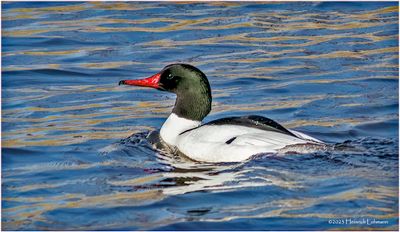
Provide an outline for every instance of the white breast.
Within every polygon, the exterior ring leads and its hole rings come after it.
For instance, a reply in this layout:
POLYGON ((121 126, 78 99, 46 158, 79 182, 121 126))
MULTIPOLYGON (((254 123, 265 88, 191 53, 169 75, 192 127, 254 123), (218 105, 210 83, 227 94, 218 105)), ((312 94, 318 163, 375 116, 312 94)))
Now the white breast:
POLYGON ((167 119, 164 123, 160 131, 160 135, 163 140, 168 144, 174 146, 176 146, 176 141, 180 133, 181 133, 187 130, 198 127, 201 123, 202 122, 190 120, 183 118, 180 117, 173 113, 167 118, 167 119))

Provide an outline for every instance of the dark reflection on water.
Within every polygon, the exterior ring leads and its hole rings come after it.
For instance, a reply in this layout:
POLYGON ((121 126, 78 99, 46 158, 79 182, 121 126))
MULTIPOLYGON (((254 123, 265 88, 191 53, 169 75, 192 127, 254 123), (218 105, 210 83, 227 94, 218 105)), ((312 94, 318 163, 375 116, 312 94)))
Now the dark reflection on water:
POLYGON ((222 2, 181 4, 175 3, 103 2, 43 3, 7 2, 2 4, 2 223, 5 230, 208 230, 257 230, 398 229, 398 8, 395 2, 254 3, 222 2), (287 126, 307 133, 329 143, 329 149, 313 153, 278 156, 274 154, 260 154, 245 162, 212 164, 197 162, 153 148, 146 137, 149 132, 160 128, 174 103, 174 96, 152 90, 118 87, 120 79, 146 77, 173 62, 186 62, 197 66, 208 75, 213 91, 213 110, 206 121, 226 116, 256 114, 267 116, 287 126), (331 219, 378 220, 381 224, 330 224, 331 219))

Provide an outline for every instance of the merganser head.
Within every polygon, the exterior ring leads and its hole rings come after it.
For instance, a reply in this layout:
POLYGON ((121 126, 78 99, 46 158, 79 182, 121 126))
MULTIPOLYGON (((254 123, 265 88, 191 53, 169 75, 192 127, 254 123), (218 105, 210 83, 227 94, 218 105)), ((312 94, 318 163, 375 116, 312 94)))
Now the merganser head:
POLYGON ((195 67, 188 64, 172 64, 166 66, 159 72, 148 78, 136 80, 121 80, 118 85, 131 85, 136 86, 149 87, 164 91, 175 93, 177 97, 173 111, 177 116, 192 120, 201 121, 211 110, 211 103, 212 99, 210 86, 207 78, 205 74, 195 67))

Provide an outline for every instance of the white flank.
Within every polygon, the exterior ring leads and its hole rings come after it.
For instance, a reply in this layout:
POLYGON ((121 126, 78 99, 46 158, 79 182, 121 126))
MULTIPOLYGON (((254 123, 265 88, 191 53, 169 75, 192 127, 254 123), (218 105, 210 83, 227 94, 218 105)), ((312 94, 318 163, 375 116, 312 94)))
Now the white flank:
POLYGON ((322 144, 324 143, 312 137, 296 131, 290 130, 297 137, 274 131, 266 131, 255 128, 236 125, 204 125, 200 127, 201 122, 178 117, 176 114, 172 113, 164 123, 160 131, 160 135, 163 141, 172 146, 176 147, 184 154, 188 157, 194 160, 206 162, 238 162, 243 161, 256 154, 263 153, 275 153, 289 145, 306 144, 314 143, 315 144, 322 144))
POLYGON ((179 135, 181 133, 187 130, 197 127, 201 124, 201 122, 182 118, 173 113, 167 118, 167 119, 164 123, 160 131, 160 135, 164 142, 165 142, 170 145, 175 146, 176 146, 176 142, 179 135))
POLYGON ((312 143, 319 143, 318 140, 312 138, 301 133, 302 137, 298 138, 293 136, 273 131, 267 131, 254 128, 234 125, 206 125, 190 131, 181 135, 176 142, 178 149, 187 156, 197 161, 212 162, 238 162, 243 161, 256 154, 263 153, 276 153, 281 149, 289 145, 312 143), (234 137, 236 137, 229 143, 225 143, 234 137))

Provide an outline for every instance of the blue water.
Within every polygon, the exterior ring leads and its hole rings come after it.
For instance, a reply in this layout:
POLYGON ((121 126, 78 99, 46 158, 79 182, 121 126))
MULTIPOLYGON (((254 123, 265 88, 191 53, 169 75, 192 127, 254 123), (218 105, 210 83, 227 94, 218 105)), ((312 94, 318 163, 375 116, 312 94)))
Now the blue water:
POLYGON ((331 2, 251 3, 229 2, 198 3, 114 2, 2 2, 2 230, 305 230, 398 230, 398 118, 398 37, 398 2, 331 2), (165 65, 178 62, 189 63, 201 69, 209 78, 213 91, 213 109, 206 121, 228 116, 256 114, 272 118, 287 127, 307 133, 332 145, 334 149, 306 154, 289 154, 283 157, 270 154, 259 155, 243 163, 208 164, 190 161, 178 156, 154 150, 145 138, 149 132, 160 128, 174 104, 174 95, 153 90, 118 85, 118 80, 148 77, 162 69, 165 65))

